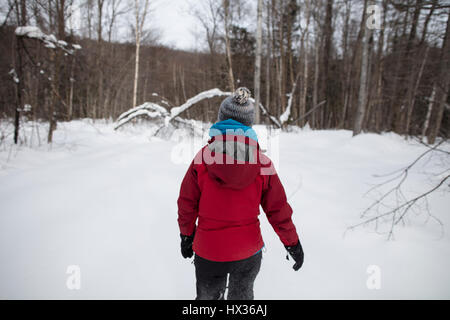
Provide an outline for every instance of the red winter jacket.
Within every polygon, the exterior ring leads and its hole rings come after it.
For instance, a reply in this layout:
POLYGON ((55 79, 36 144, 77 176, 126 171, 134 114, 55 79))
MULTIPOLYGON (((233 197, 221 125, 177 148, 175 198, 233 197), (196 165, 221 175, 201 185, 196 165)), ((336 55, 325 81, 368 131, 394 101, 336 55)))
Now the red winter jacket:
POLYGON ((287 201, 284 189, 270 159, 261 153, 257 142, 245 136, 228 134, 214 137, 201 149, 192 162, 182 182, 178 203, 178 221, 181 234, 190 236, 195 231, 193 250, 199 256, 212 261, 232 261, 244 259, 253 255, 263 247, 263 243, 258 216, 260 204, 270 223, 284 245, 291 246, 297 243, 298 237, 295 227, 291 219, 292 210, 287 201))

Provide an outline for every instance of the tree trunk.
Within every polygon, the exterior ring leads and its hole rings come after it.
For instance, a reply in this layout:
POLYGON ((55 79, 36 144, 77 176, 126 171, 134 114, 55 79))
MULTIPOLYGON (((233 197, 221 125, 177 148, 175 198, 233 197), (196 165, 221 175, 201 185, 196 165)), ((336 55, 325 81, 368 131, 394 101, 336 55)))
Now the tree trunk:
POLYGON ((16 84, 16 104, 14 122, 14 143, 17 144, 19 135, 20 123, 20 111, 22 108, 23 103, 22 100, 23 81, 24 81, 23 77, 22 56, 22 39, 16 36, 17 56, 16 71, 16 75, 14 75, 15 79, 14 80, 16 84))
POLYGON ((345 125, 345 122, 347 114, 348 91, 350 79, 350 63, 348 55, 349 27, 351 8, 351 4, 350 0, 345 0, 345 7, 346 7, 344 24, 343 31, 343 39, 342 43, 343 51, 343 67, 345 78, 343 86, 344 88, 342 96, 343 100, 342 101, 342 110, 340 122, 339 127, 344 129, 345 125))
POLYGON ((223 0, 224 12, 224 19, 225 35, 226 51, 228 66, 229 81, 229 85, 231 92, 235 91, 234 79, 232 63, 231 50, 229 35, 229 9, 230 11, 229 4, 229 0, 223 0))
POLYGON ((267 33, 266 62, 266 100, 265 107, 268 112, 270 109, 270 93, 271 89, 270 82, 271 84, 270 78, 271 72, 270 74, 271 66, 271 44, 272 42, 270 30, 271 22, 271 11, 270 9, 271 7, 268 3, 267 8, 267 19, 266 23, 267 33))
MULTIPOLYGON (((139 61, 140 41, 140 34, 138 30, 136 30, 136 35, 135 39, 136 43, 135 58, 135 70, 133 86, 133 101, 132 106, 136 108, 137 98, 138 77, 139 75, 139 61)), ((138 11, 136 11, 136 22, 138 22, 138 11)))
POLYGON ((409 134, 412 115, 415 103, 415 99, 420 82, 427 59, 428 55, 429 48, 428 46, 425 50, 424 57, 417 75, 415 78, 415 81, 413 81, 414 85, 412 88, 412 86, 408 89, 407 102, 408 109, 407 110, 407 114, 405 128, 405 134, 407 135, 409 134))
POLYGON ((308 74, 309 70, 308 65, 309 38, 309 34, 310 10, 310 0, 306 0, 306 27, 304 33, 305 40, 302 36, 302 42, 301 46, 303 47, 302 55, 303 53, 303 64, 304 62, 303 76, 300 105, 300 110, 299 115, 301 120, 300 125, 302 128, 305 124, 305 120, 306 106, 308 86, 308 74))
POLYGON ((422 131, 421 138, 422 142, 427 133, 430 121, 431 116, 435 102, 436 88, 436 82, 433 86, 432 92, 428 103, 428 107, 427 112, 423 126, 422 131))
POLYGON ((366 110, 367 104, 367 94, 368 72, 369 64, 368 66, 369 48, 370 30, 364 25, 364 37, 362 51, 361 63, 360 82, 358 98, 358 103, 357 110, 355 118, 353 132, 353 136, 358 135, 363 130, 362 126, 366 110))
POLYGON ((329 72, 330 66, 332 44, 333 32, 332 24, 333 8, 333 0, 327 0, 325 21, 324 26, 323 35, 324 33, 324 44, 322 60, 323 70, 322 72, 323 74, 321 86, 321 99, 326 99, 326 104, 321 110, 321 117, 322 125, 325 125, 325 116, 326 112, 330 112, 330 106, 332 106, 331 96, 330 91, 330 76, 329 72))
MULTIPOLYGON (((17 58, 15 66, 15 73, 11 74, 16 85, 16 103, 14 121, 14 143, 17 144, 18 143, 20 124, 20 113, 23 106, 23 101, 22 92, 24 87, 23 66, 22 56, 23 42, 21 38, 16 36, 16 48, 17 58)), ((20 3, 16 0, 14 4, 16 8, 16 17, 18 21, 20 26, 25 26, 27 23, 26 0, 20 0, 20 3)))
POLYGON ((136 42, 135 65, 134 83, 133 88, 133 107, 136 107, 137 101, 138 80, 139 76, 139 56, 141 37, 146 16, 148 9, 149 0, 145 0, 145 6, 143 14, 142 12, 142 17, 140 17, 139 12, 139 3, 138 5, 139 0, 135 0, 135 13, 136 25, 135 36, 136 42))
POLYGON ((55 117, 57 101, 58 79, 59 59, 59 54, 55 50, 51 50, 50 54, 51 58, 50 59, 52 65, 51 88, 51 97, 48 114, 49 118, 49 129, 47 139, 47 143, 52 143, 53 136, 53 132, 56 128, 56 119, 55 117))
POLYGON ((374 110, 375 118, 375 129, 378 133, 380 130, 382 114, 383 100, 382 94, 383 84, 382 80, 384 69, 383 49, 384 47, 384 31, 386 24, 387 8, 388 0, 383 0, 383 19, 379 35, 377 53, 377 57, 375 70, 376 74, 375 78, 376 80, 376 96, 374 104, 375 104, 375 112, 374 110))
POLYGON ((401 134, 406 132, 406 119, 409 107, 407 102, 408 98, 408 91, 412 90, 411 88, 414 84, 414 76, 411 76, 410 67, 413 63, 412 62, 414 59, 411 54, 416 36, 416 31, 421 9, 421 4, 422 0, 416 0, 413 16, 411 23, 411 27, 405 49, 403 58, 401 63, 402 69, 401 67, 402 74, 400 86, 400 98, 397 103, 395 124, 395 128, 396 132, 401 134))
MULTIPOLYGON (((97 109, 99 114, 97 116, 103 117, 104 113, 101 107, 103 98, 103 69, 101 65, 103 52, 102 37, 102 30, 103 8, 104 0, 97 0, 98 21, 97 34, 97 47, 96 64, 98 75, 98 79, 97 90, 98 88, 97 97, 97 109)), ((93 119, 95 120, 95 115, 93 119)))
POLYGON ((74 67, 75 63, 74 62, 75 59, 72 55, 71 60, 71 70, 69 82, 70 82, 69 97, 68 105, 69 105, 67 116, 68 121, 72 120, 73 114, 73 96, 75 79, 74 78, 74 67))
POLYGON ((260 123, 260 116, 259 107, 260 101, 261 67, 262 45, 262 12, 263 2, 262 0, 258 0, 257 11, 257 23, 256 42, 255 65, 254 86, 255 108, 255 123, 258 124, 260 123))
POLYGON ((436 102, 437 112, 434 124, 434 127, 430 128, 430 134, 427 141, 431 144, 435 143, 436 138, 439 134, 443 117, 445 106, 447 100, 450 81, 450 10, 448 13, 446 30, 441 52, 440 59, 440 74, 438 78, 437 78, 439 82, 436 86, 436 102))
MULTIPOLYGON (((313 106, 316 106, 318 103, 318 94, 319 88, 318 90, 319 82, 319 65, 320 45, 320 40, 316 38, 315 50, 314 71, 314 76, 313 97, 313 106)), ((316 113, 312 113, 312 122, 311 127, 316 127, 316 113)), ((318 36, 317 34, 316 37, 318 36)))
POLYGON ((279 59, 279 67, 278 72, 279 70, 278 79, 279 83, 280 111, 282 114, 286 105, 286 83, 285 78, 286 80, 285 73, 285 55, 283 33, 284 21, 283 17, 284 7, 284 0, 278 0, 280 4, 279 13, 279 23, 278 27, 280 52, 279 59))

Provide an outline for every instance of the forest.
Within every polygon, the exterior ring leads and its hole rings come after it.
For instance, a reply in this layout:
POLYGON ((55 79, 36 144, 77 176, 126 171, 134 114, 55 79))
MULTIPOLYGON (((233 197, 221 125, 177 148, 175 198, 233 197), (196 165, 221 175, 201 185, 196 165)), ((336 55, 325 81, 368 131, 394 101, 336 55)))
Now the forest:
MULTIPOLYGON (((448 138, 450 128, 448 94, 450 79, 450 4, 442 0, 259 0, 204 0, 192 3, 190 13, 203 27, 198 33, 199 50, 185 51, 159 44, 161 35, 151 24, 152 0, 2 0, 1 4, 0 51, 0 117, 15 122, 14 141, 18 142, 21 121, 46 121, 49 125, 47 141, 52 142, 52 133, 58 122, 82 118, 115 120, 124 112, 145 102, 157 102, 169 110, 202 92, 215 88, 229 92, 240 86, 249 87, 260 110, 256 115, 256 123, 264 123, 283 128, 291 125, 316 129, 350 129, 355 134, 362 132, 393 132, 406 136, 426 137, 432 145, 438 137, 448 138)), ((217 119, 218 101, 215 97, 195 104, 181 115, 185 118, 213 122, 217 119)))

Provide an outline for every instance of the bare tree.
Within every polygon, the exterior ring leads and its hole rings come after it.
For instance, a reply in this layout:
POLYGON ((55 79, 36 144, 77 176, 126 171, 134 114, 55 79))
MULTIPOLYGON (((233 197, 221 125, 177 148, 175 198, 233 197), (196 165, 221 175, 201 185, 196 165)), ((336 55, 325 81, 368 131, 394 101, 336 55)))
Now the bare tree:
POLYGON ((327 0, 326 5, 326 11, 325 20, 323 26, 323 48, 322 63, 323 67, 322 72, 323 73, 321 85, 321 97, 327 101, 326 104, 327 104, 321 111, 321 127, 323 128, 325 124, 325 113, 330 111, 329 109, 333 100, 330 97, 331 93, 331 89, 330 66, 332 59, 332 50, 333 28, 332 24, 333 18, 333 10, 334 0, 327 0))
POLYGON ((217 45, 218 37, 220 32, 219 28, 220 18, 221 2, 218 0, 204 0, 200 2, 191 3, 191 7, 190 9, 191 13, 200 23, 205 31, 207 44, 211 55, 215 56, 217 52, 217 45))
POLYGON ((205 34, 206 41, 209 51, 209 73, 208 71, 209 80, 213 82, 217 81, 218 67, 218 55, 220 52, 220 44, 219 42, 221 34, 221 20, 222 0, 204 0, 200 1, 196 0, 190 4, 190 12, 200 23, 205 34))
POLYGON ((376 185, 369 190, 366 195, 387 187, 387 191, 381 193, 364 211, 361 215, 362 222, 350 226, 347 230, 351 230, 363 226, 374 225, 375 230, 379 232, 383 224, 388 227, 387 231, 388 239, 392 239, 394 235, 394 230, 399 224, 404 222, 409 213, 413 212, 415 208, 422 210, 418 208, 422 201, 425 205, 425 211, 429 218, 433 219, 443 228, 443 223, 435 216, 431 213, 428 207, 427 197, 431 194, 439 189, 446 187, 448 192, 450 185, 446 182, 450 180, 450 163, 448 163, 450 152, 439 147, 446 141, 444 139, 434 146, 423 144, 428 148, 407 166, 403 168, 383 176, 386 180, 376 185), (438 174, 433 174, 434 184, 425 191, 411 198, 406 197, 402 188, 409 177, 409 174, 417 164, 428 156, 428 160, 437 154, 444 154, 446 160, 445 169, 438 174), (396 205, 391 205, 393 201, 396 205))
POLYGON ((100 107, 102 103, 103 95, 103 70, 102 66, 103 46, 102 32, 103 20, 103 14, 104 0, 97 0, 97 12, 98 16, 97 27, 97 52, 96 56, 97 78, 98 81, 97 86, 97 101, 94 105, 93 114, 93 119, 97 118, 97 111, 99 116, 103 116, 101 112, 100 107))
POLYGON ((431 95, 429 98, 427 112, 423 126, 422 131, 421 138, 423 141, 427 133, 429 126, 431 115, 433 111, 435 102, 436 88, 436 82, 433 86, 431 95))
MULTIPOLYGON (((23 74, 23 60, 22 56, 23 52, 23 42, 21 37, 16 36, 16 59, 15 63, 16 67, 10 74, 12 75, 14 83, 16 84, 16 104, 14 120, 14 143, 17 144, 18 142, 19 131, 20 121, 20 112, 22 108, 23 104, 22 92, 24 87, 23 83, 24 79, 23 74)), ((16 18, 20 26, 25 26, 27 22, 26 0, 15 0, 14 5, 16 14, 16 18)))
MULTIPOLYGON (((363 27, 363 42, 361 63, 360 82, 359 92, 358 99, 358 104, 354 124, 353 132, 353 136, 358 135, 362 130, 362 126, 366 110, 367 104, 368 90, 369 54, 369 40, 371 36, 371 31, 364 22, 363 27)), ((364 10, 366 10, 367 4, 367 0, 365 2, 364 10)))
POLYGON ((228 0, 223 0, 224 22, 225 37, 226 53, 228 65, 229 85, 231 91, 235 90, 233 70, 231 53, 230 38, 229 22, 230 18, 230 1, 228 0))
POLYGON ((271 34, 270 30, 271 26, 271 7, 267 0, 266 6, 267 10, 266 25, 266 80, 265 78, 266 84, 266 108, 270 110, 270 100, 271 84, 270 80, 271 74, 271 62, 272 58, 271 56, 272 52, 271 47, 272 40, 271 39, 271 34))
POLYGON ((299 117, 303 120, 299 123, 302 127, 304 124, 304 119, 306 111, 307 98, 309 75, 308 77, 309 69, 308 57, 309 53, 309 28, 311 13, 310 0, 306 0, 305 10, 306 12, 306 25, 301 37, 301 44, 303 59, 303 78, 300 99, 300 108, 299 117))
POLYGON ((128 12, 128 8, 121 8, 122 0, 111 0, 107 2, 108 6, 108 37, 108 42, 111 43, 114 26, 119 16, 120 16, 128 12))
POLYGON ((427 141, 431 144, 435 143, 436 138, 440 131, 441 125, 443 118, 445 107, 447 101, 449 88, 450 84, 450 10, 448 10, 447 17, 447 22, 446 29, 441 52, 440 56, 439 69, 439 77, 434 81, 437 81, 435 97, 437 113, 435 119, 434 125, 430 133, 427 141))
POLYGON ((135 0, 135 7, 134 5, 135 13, 135 39, 136 43, 135 66, 134 84, 133 91, 133 107, 135 107, 137 102, 138 76, 139 78, 139 54, 141 42, 141 38, 145 21, 146 16, 148 11, 149 0, 145 0, 145 5, 141 14, 142 7, 139 0, 135 0))
MULTIPOLYGON (((206 88, 222 88, 230 92, 240 80, 252 86, 258 104, 264 99, 265 111, 260 110, 260 121, 266 114, 273 125, 290 124, 304 125, 307 117, 312 128, 353 128, 356 120, 363 119, 359 130, 380 132, 387 131, 411 135, 426 135, 431 141, 448 136, 449 51, 446 28, 449 6, 438 0, 380 0, 383 12, 381 29, 374 31, 369 46, 365 48, 365 18, 357 15, 366 1, 334 0, 262 0, 264 21, 260 22, 260 10, 252 12, 249 8, 261 9, 261 1, 233 0, 191 0, 193 13, 198 19, 207 44, 206 50, 189 52, 156 45, 143 20, 146 6, 151 6, 152 2, 143 0, 4 0, 3 14, 5 18, 0 39, 2 74, 6 75, 12 68, 22 82, 18 84, 7 77, 1 78, 0 95, 0 115, 16 120, 26 113, 17 111, 27 104, 34 106, 28 114, 34 119, 50 120, 53 131, 56 121, 81 117, 116 117, 134 102, 137 106, 141 100, 152 101, 154 93, 168 97, 176 105, 206 88), (74 37, 83 47, 83 55, 67 56, 61 51, 50 51, 30 40, 23 40, 23 72, 21 72, 15 37, 10 31, 12 26, 22 24, 15 14, 17 8, 28 15, 28 24, 35 25, 62 41, 73 42, 74 37), (117 27, 129 18, 119 16, 130 11, 134 46, 121 42, 119 37, 115 38, 117 27), (68 20, 67 6, 71 3, 80 9, 85 29, 79 30, 68 20), (42 64, 37 73, 28 59, 29 55, 42 64), (366 105, 364 115, 357 114, 358 106, 366 105), (248 26, 254 26, 255 32, 248 32, 248 26), (299 91, 293 91, 294 83, 299 91), (45 70, 45 76, 38 73, 45 70), (299 95, 292 98, 292 92, 299 95)), ((216 101, 206 99, 187 111, 186 118, 214 121, 216 101)))
MULTIPOLYGON (((260 102, 261 67, 262 47, 262 12, 263 2, 262 0, 258 0, 257 11, 257 25, 256 38, 257 46, 256 44, 255 65, 254 88, 254 94, 256 106, 258 106, 260 102)), ((255 123, 260 123, 260 117, 259 108, 256 108, 255 123)))

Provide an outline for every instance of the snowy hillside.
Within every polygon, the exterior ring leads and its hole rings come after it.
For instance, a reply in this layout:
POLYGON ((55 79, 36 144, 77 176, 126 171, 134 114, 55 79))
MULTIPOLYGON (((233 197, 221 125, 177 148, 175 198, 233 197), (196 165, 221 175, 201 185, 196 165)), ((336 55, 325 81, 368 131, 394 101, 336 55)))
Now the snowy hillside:
MULTIPOLYGON (((33 147, 13 147, 3 144, 0 148, 0 298, 82 298, 193 299, 195 295, 194 265, 180 255, 176 203, 180 184, 188 165, 189 160, 202 142, 193 143, 183 134, 175 135, 170 141, 148 137, 153 128, 127 128, 115 132, 112 124, 73 121, 69 123, 59 123, 51 150, 46 145, 33 147), (78 290, 69 290, 66 285, 69 275, 65 272, 70 265, 80 266, 82 287, 78 290)), ((286 252, 262 212, 261 217, 263 237, 266 245, 261 271, 255 282, 255 299, 336 299, 450 298, 450 194, 438 191, 429 196, 429 210, 444 223, 444 235, 439 224, 424 213, 415 212, 395 230, 395 240, 387 241, 385 235, 377 234, 371 226, 344 233, 348 227, 361 221, 360 214, 376 198, 374 194, 362 197, 380 178, 373 176, 389 173, 407 165, 426 149, 418 143, 393 134, 362 134, 352 139, 350 131, 304 131, 282 133, 278 138, 279 152, 274 157, 294 214, 293 218, 305 251, 305 264, 299 272, 292 271, 293 261, 286 261, 286 252), (379 266, 381 288, 368 289, 368 266, 379 266)), ((405 189, 406 197, 428 190, 432 182, 426 172, 439 172, 442 159, 435 157, 426 160, 409 174, 405 189)), ((263 133, 263 127, 256 127, 257 131, 263 133)))

